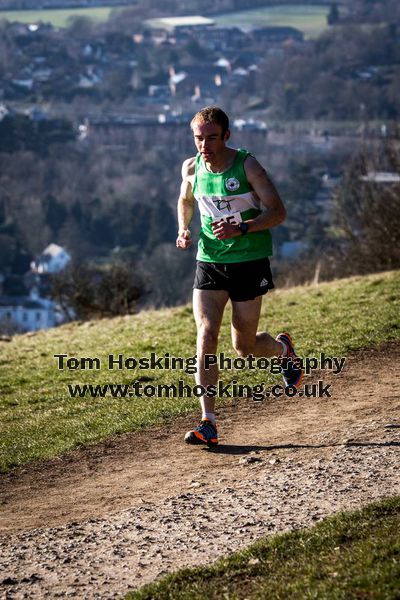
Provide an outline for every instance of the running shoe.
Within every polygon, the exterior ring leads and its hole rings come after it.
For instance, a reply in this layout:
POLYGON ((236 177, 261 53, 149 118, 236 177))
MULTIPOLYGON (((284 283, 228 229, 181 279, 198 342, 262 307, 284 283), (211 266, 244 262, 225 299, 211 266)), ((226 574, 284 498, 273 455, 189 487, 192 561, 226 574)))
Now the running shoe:
POLYGON ((286 386, 293 386, 298 387, 303 379, 303 371, 300 360, 296 355, 291 337, 288 333, 282 333, 277 336, 276 340, 284 343, 288 350, 286 356, 282 357, 282 362, 281 366, 283 378, 286 386))
POLYGON ((218 443, 218 438, 217 429, 209 419, 202 419, 197 427, 193 430, 187 432, 184 439, 186 443, 194 445, 202 444, 206 444, 209 446, 216 446, 218 443))

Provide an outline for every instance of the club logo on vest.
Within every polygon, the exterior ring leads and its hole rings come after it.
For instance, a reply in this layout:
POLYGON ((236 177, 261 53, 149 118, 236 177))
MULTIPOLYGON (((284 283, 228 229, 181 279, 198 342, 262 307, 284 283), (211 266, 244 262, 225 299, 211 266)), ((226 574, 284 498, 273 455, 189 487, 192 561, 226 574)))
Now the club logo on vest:
POLYGON ((231 177, 225 181, 225 187, 230 191, 236 191, 240 187, 240 183, 239 180, 234 177, 231 177))

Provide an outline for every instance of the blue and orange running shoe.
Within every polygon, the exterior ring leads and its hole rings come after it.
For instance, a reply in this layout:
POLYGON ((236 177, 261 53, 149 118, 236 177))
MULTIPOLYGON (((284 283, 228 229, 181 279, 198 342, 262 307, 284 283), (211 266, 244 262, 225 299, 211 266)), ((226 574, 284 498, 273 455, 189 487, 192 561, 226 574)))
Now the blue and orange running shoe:
POLYGON ((294 348, 293 341, 288 333, 282 333, 277 336, 276 340, 284 343, 287 348, 287 355, 282 358, 282 364, 281 366, 283 378, 286 386, 291 386, 298 387, 303 379, 303 370, 301 365, 301 361, 296 354, 294 348))
POLYGON ((209 419, 202 419, 197 427, 191 431, 187 432, 184 439, 186 443, 194 445, 202 444, 206 444, 209 446, 216 446, 218 443, 218 438, 217 429, 209 419))

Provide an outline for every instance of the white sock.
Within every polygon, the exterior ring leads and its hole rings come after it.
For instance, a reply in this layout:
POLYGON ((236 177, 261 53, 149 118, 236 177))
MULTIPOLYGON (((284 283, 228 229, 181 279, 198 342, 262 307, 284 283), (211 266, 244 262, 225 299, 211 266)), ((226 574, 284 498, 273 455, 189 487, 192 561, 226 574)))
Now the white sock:
POLYGON ((283 349, 283 351, 281 355, 282 356, 284 357, 288 355, 288 348, 286 344, 282 341, 280 341, 280 343, 283 349))
POLYGON ((209 419, 213 424, 214 426, 216 423, 216 418, 214 413, 207 412, 203 412, 202 417, 202 419, 209 419))

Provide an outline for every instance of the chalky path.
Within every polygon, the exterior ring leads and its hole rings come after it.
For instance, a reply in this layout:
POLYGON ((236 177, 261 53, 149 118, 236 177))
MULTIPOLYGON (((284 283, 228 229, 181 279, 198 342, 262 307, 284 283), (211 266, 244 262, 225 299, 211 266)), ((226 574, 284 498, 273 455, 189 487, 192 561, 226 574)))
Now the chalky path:
POLYGON ((57 459, 16 471, 1 479, 0 597, 9 599, 70 597, 75 598, 120 598, 128 591, 180 567, 203 564, 245 546, 265 535, 308 526, 339 510, 357 508, 380 498, 400 493, 399 459, 400 451, 400 381, 393 376, 400 368, 400 346, 390 345, 384 349, 370 349, 351 356, 342 374, 326 378, 332 385, 332 399, 280 399, 257 403, 243 399, 219 412, 220 446, 214 451, 182 444, 183 433, 193 425, 193 418, 178 419, 162 428, 121 436, 99 445, 83 448, 57 459))

